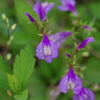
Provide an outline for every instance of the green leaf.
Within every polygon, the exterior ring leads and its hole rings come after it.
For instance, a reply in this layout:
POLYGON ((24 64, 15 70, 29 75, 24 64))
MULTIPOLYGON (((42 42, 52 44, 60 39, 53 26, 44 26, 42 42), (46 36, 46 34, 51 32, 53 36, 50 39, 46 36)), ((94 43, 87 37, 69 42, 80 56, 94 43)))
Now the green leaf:
POLYGON ((29 20, 27 16, 24 14, 27 12, 31 14, 31 17, 32 15, 34 19, 37 19, 37 15, 33 10, 32 6, 31 6, 24 1, 26 0, 14 0, 15 7, 16 11, 16 16, 18 20, 18 21, 21 26, 25 31, 25 33, 33 35, 34 39, 34 40, 38 41, 39 37, 37 35, 38 32, 39 34, 38 29, 33 23, 29 23, 28 25, 29 20))
POLYGON ((9 89, 9 85, 7 79, 6 73, 12 73, 10 69, 5 63, 3 60, 1 54, 0 57, 0 87, 1 87, 5 89, 9 89))
POLYGON ((43 97, 34 97, 32 98, 28 99, 30 100, 47 100, 47 98, 43 97))
POLYGON ((91 12, 93 15, 94 16, 98 18, 99 20, 100 18, 100 9, 99 11, 100 7, 100 1, 98 2, 94 2, 90 3, 89 7, 91 12))
POLYGON ((17 93, 19 92, 18 87, 19 89, 19 82, 16 77, 17 76, 11 75, 8 73, 7 74, 9 85, 14 92, 17 93))
POLYGON ((85 71, 84 72, 85 80, 92 82, 94 82, 99 83, 100 81, 100 66, 99 68, 100 64, 100 60, 94 57, 91 57, 88 61, 86 65, 87 67, 85 71))
POLYGON ((62 59, 61 55, 59 53, 59 57, 55 59, 53 59, 52 63, 47 63, 44 61, 40 61, 40 71, 43 76, 49 79, 48 81, 54 84, 55 83, 59 81, 61 77, 63 70, 61 67, 62 66, 64 66, 62 62, 63 62, 62 59), (57 63, 60 62, 62 63, 57 63), (61 70, 58 70, 59 69, 61 70))
POLYGON ((28 96, 28 90, 26 88, 24 91, 19 94, 14 95, 14 98, 17 100, 27 100, 28 96))
POLYGON ((0 88, 0 100, 11 100, 11 98, 8 94, 7 91, 6 91, 2 88, 0 88))
POLYGON ((22 31, 17 32, 13 33, 14 40, 13 38, 12 43, 17 44, 19 45, 28 43, 31 39, 31 42, 33 40, 33 36, 30 34, 28 34, 22 31), (24 37, 24 38, 23 39, 23 37, 24 37))
POLYGON ((33 50, 32 45, 30 42, 24 49, 20 51, 20 54, 16 56, 16 59, 14 65, 13 73, 17 78, 19 82, 20 90, 20 92, 24 90, 26 85, 27 85, 27 83, 31 76, 34 69, 35 59, 33 57, 33 50))

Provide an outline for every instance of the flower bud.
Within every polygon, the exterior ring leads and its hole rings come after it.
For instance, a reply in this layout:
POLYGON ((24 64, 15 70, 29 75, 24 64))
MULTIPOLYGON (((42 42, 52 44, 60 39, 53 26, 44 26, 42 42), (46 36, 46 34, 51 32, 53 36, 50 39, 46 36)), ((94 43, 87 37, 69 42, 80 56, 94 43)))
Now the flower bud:
POLYGON ((83 58, 84 57, 88 57, 89 56, 89 52, 87 51, 86 51, 82 53, 83 58))
POLYGON ((12 32, 16 27, 16 24, 13 24, 11 27, 12 32))
POLYGON ((10 38, 10 40, 13 40, 14 38, 15 37, 11 35, 10 38))
POLYGON ((6 57, 7 60, 10 60, 12 56, 11 53, 8 53, 6 57))
POLYGON ((9 24, 9 20, 10 19, 6 18, 6 23, 9 24))
POLYGON ((9 28, 9 24, 8 22, 6 27, 9 28))
POLYGON ((11 97, 12 97, 12 94, 10 90, 7 90, 8 95, 11 97))
POLYGON ((98 83, 96 83, 93 88, 94 91, 96 91, 100 88, 98 83))
POLYGON ((7 43, 7 45, 10 45, 11 44, 11 40, 10 39, 7 43))
POLYGON ((5 20, 7 19, 5 14, 2 14, 2 19, 5 20))

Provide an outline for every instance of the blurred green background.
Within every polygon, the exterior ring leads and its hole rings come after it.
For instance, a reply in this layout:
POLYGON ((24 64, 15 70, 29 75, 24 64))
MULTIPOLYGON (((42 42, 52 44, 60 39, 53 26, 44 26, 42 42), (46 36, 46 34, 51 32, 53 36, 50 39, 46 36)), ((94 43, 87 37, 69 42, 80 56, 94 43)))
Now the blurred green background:
MULTIPOLYGON (((75 49, 75 47, 74 43, 78 44, 86 38, 92 36, 94 37, 95 41, 92 43, 88 44, 85 49, 80 51, 78 55, 77 62, 77 66, 76 73, 82 78, 83 82, 83 86, 92 90, 95 94, 95 100, 100 100, 100 48, 100 0, 76 0, 76 9, 79 15, 79 20, 77 20, 71 12, 64 12, 60 11, 57 9, 57 5, 61 5, 59 1, 60 0, 48 0, 48 2, 54 2, 55 4, 54 8, 47 15, 49 20, 47 24, 47 30, 52 30, 52 34, 62 31, 72 31, 73 35, 67 38, 66 40, 60 48, 59 51, 59 56, 57 59, 53 59, 53 61, 50 65, 43 60, 39 60, 35 57, 37 59, 34 72, 27 86, 28 92, 29 90, 29 95, 28 100, 72 100, 72 98, 73 94, 71 90, 66 94, 64 94, 60 93, 59 86, 59 82, 62 77, 66 72, 68 68, 65 66, 69 64, 69 59, 65 58, 64 52, 65 53, 73 53, 75 49), (85 29, 82 28, 83 25, 87 25, 91 27, 93 29, 89 32, 85 29)), ((41 37, 38 36, 39 32, 36 27, 36 26, 32 24, 33 23, 28 24, 29 20, 24 14, 25 12, 29 12, 34 18, 38 19, 38 18, 32 7, 35 2, 35 0, 0 0, 0 53, 3 57, 6 63, 13 69, 12 66, 14 62, 15 58, 15 56, 19 53, 20 49, 24 47, 29 41, 32 41, 34 52, 36 47, 41 40, 41 37), (10 26, 15 23, 17 24, 17 25, 16 29, 12 32, 13 37, 14 37, 7 53, 11 53, 12 56, 10 61, 7 60, 5 55, 7 47, 6 42, 7 44, 7 30, 4 21, 1 16, 3 13, 7 16, 10 22, 10 26)), ((0 88, 0 100, 11 100, 11 97, 9 97, 5 89, 0 88)), ((46 0, 41 0, 41 2, 42 2, 46 0)))

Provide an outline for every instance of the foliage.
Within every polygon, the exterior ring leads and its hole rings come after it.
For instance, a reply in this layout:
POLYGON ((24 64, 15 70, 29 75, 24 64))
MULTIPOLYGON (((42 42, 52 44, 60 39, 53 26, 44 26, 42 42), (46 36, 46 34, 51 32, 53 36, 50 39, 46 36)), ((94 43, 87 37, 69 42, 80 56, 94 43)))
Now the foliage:
MULTIPOLYGON (((67 67, 70 61, 70 60, 66 58, 65 60, 65 56, 64 53, 68 53, 72 54, 72 53, 75 49, 74 41, 77 45, 78 44, 86 38, 92 36, 94 37, 95 41, 95 42, 85 47, 85 50, 81 50, 78 55, 77 61, 78 63, 76 67, 77 69, 77 67, 83 72, 79 73, 76 69, 76 73, 80 76, 81 76, 83 81, 84 81, 84 86, 93 90, 96 96, 95 100, 99 100, 100 98, 99 92, 100 92, 99 86, 100 82, 99 75, 100 77, 100 67, 99 69, 100 63, 100 32, 99 34, 100 26, 100 10, 99 12, 100 6, 100 0, 89 0, 91 1, 83 0, 76 0, 76 9, 78 13, 79 11, 79 19, 76 19, 71 12, 64 12, 60 11, 57 9, 57 5, 61 5, 60 4, 59 0, 48 0, 49 2, 53 2, 55 3, 55 7, 51 10, 47 16, 48 16, 48 22, 46 25, 47 31, 52 30, 52 34, 62 31, 72 31, 73 35, 70 37, 68 37, 59 50, 59 54, 58 58, 53 60, 54 61, 50 64, 49 64, 42 60, 41 61, 35 57, 35 50, 37 45, 39 44, 41 37, 36 34, 39 34, 38 28, 32 23, 28 23, 29 19, 24 15, 25 12, 29 12, 39 23, 38 18, 32 7, 35 2, 34 0, 0 0, 0 14, 1 16, 4 12, 9 20, 10 27, 13 23, 17 23, 16 29, 12 31, 11 36, 13 36, 13 40, 11 42, 10 46, 7 45, 8 40, 7 33, 7 29, 4 20, 0 17, 0 51, 0 100, 9 100, 13 99, 14 96, 14 98, 18 100, 49 100, 47 99, 53 100, 50 98, 54 97, 50 94, 55 91, 56 91, 57 87, 58 85, 59 87, 59 82, 64 74, 68 72, 66 65, 67 67), (83 25, 87 25, 91 27, 93 29, 90 32, 82 28, 83 25), (6 59, 9 52, 12 56, 10 60, 6 59), (12 98, 10 96, 7 90, 9 90, 12 96, 12 98), (89 53, 87 54, 89 55, 84 55, 85 52, 89 53)), ((72 100, 72 96, 74 95, 70 91, 66 94, 61 94, 61 93, 56 97, 53 99, 56 100, 72 100)), ((41 0, 41 2, 45 1, 46 0, 41 0)))

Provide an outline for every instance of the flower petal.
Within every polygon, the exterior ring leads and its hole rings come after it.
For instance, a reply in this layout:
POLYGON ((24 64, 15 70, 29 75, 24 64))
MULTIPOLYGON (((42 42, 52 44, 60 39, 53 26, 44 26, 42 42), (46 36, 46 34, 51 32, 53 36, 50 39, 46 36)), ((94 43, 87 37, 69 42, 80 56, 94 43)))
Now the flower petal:
POLYGON ((62 6, 58 6, 58 9, 64 11, 71 11, 76 17, 78 15, 75 8, 75 2, 76 4, 75 0, 60 0, 60 1, 62 4, 62 6))
POLYGON ((51 10, 54 5, 54 3, 48 3, 47 1, 43 3, 42 4, 42 5, 44 9, 46 14, 51 10))
POLYGON ((94 41, 94 38, 92 37, 90 37, 86 39, 77 47, 77 50, 79 50, 84 47, 89 43, 94 41))
POLYGON ((61 92, 66 93, 68 90, 68 75, 67 75, 63 77, 60 82, 60 88, 61 92))
POLYGON ((45 57, 46 62, 51 63, 52 61, 52 57, 50 56, 46 56, 48 57, 45 57))
POLYGON ((88 26, 83 26, 83 28, 87 29, 89 31, 92 29, 88 26))
POLYGON ((31 22, 36 22, 32 16, 28 13, 25 13, 25 15, 29 18, 31 22))
POLYGON ((77 4, 76 3, 75 0, 60 0, 60 1, 63 5, 67 5, 65 4, 69 3, 73 5, 77 4))
POLYGON ((65 42, 66 38, 64 38, 55 42, 57 44, 58 48, 62 45, 63 42, 65 42))
POLYGON ((36 0, 37 3, 33 6, 33 10, 37 13, 40 18, 41 21, 43 21, 46 16, 46 14, 44 10, 40 1, 41 0, 36 0))
POLYGON ((84 100, 80 98, 80 96, 75 94, 73 97, 73 100, 84 100))
POLYGON ((71 66, 68 72, 68 75, 69 79, 70 79, 74 82, 76 79, 76 74, 75 74, 73 69, 72 68, 71 66))
POLYGON ((71 57, 71 55, 67 53, 64 54, 69 58, 71 57))
POLYGON ((43 43, 42 42, 37 46, 36 51, 36 56, 40 59, 45 59, 45 57, 43 49, 43 43))
POLYGON ((69 31, 64 31, 62 32, 61 32, 51 35, 48 36, 54 41, 61 40, 59 39, 65 38, 71 35, 73 33, 69 31))
POLYGON ((47 45, 50 45, 49 41, 50 43, 50 41, 47 35, 45 33, 42 41, 45 45, 49 46, 47 45))
POLYGON ((51 35, 48 36, 57 44, 58 48, 59 48, 66 39, 66 38, 72 34, 72 32, 68 31, 65 31, 61 32, 51 35))
POLYGON ((62 11, 69 11, 69 8, 66 6, 58 6, 57 8, 62 11))
POLYGON ((94 93, 90 90, 85 88, 84 88, 86 92, 87 90, 88 96, 88 97, 90 100, 94 100, 94 93))
POLYGON ((66 7, 67 6, 70 12, 71 11, 76 17, 78 15, 75 8, 72 4, 68 3, 67 3, 66 7))
POLYGON ((58 56, 58 48, 56 44, 54 42, 50 41, 51 49, 51 55, 52 53, 51 57, 53 58, 57 58, 58 56))
POLYGON ((75 94, 79 94, 80 91, 82 87, 82 82, 80 78, 76 75, 75 86, 73 90, 73 91, 75 94))

